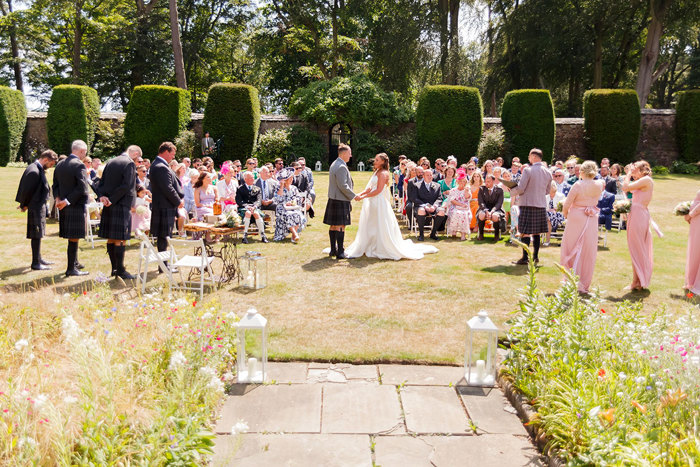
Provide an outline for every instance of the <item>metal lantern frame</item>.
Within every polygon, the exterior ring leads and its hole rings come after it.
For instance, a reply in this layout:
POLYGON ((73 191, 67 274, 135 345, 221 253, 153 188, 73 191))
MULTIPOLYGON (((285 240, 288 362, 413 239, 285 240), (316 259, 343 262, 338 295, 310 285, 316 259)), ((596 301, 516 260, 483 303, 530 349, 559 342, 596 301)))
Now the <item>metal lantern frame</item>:
POLYGON ((238 383, 262 383, 266 380, 267 372, 267 319, 258 313, 256 309, 250 308, 244 317, 236 324, 238 341, 237 350, 237 379, 238 383), (254 369, 253 374, 250 374, 249 362, 246 358, 246 331, 260 331, 262 334, 262 353, 260 370, 254 369))
MULTIPOLYGON (((465 380, 469 386, 490 387, 495 386, 496 380, 496 356, 498 335, 499 329, 490 319, 487 312, 483 310, 467 322, 467 332, 465 350, 465 380), (473 343, 476 335, 485 335, 487 339, 487 354, 482 375, 478 369, 472 368, 473 343)), ((477 359, 477 363, 482 361, 477 359)))
POLYGON ((245 252, 244 259, 245 269, 243 272, 243 286, 247 288, 255 290, 265 288, 268 283, 268 269, 267 258, 259 252, 251 251, 245 252))

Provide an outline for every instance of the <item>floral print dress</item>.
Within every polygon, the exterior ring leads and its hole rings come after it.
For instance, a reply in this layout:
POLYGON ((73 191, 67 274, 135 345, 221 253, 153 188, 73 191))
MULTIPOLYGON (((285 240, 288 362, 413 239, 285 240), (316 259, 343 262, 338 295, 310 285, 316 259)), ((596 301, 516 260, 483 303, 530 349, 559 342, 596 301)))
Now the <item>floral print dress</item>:
POLYGON ((468 204, 471 198, 471 193, 468 187, 465 190, 451 189, 447 199, 447 214, 448 218, 447 229, 447 235, 451 236, 459 232, 465 234, 470 233, 470 224, 472 217, 472 213, 470 207, 463 207, 455 205, 451 201, 455 200, 461 203, 468 204))
POLYGON ((276 206, 276 223, 275 228, 274 241, 282 241, 291 231, 292 227, 297 226, 297 233, 300 233, 306 225, 307 220, 303 208, 290 210, 286 208, 287 203, 294 202, 299 206, 304 206, 304 199, 300 196, 297 187, 291 185, 289 189, 284 189, 283 194, 276 193, 274 199, 276 206))

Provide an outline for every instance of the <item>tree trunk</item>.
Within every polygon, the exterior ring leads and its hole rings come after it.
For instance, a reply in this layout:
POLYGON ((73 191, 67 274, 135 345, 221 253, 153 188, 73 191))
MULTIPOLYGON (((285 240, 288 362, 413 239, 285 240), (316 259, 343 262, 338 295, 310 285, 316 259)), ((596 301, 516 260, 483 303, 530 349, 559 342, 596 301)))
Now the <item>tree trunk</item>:
POLYGON ((134 64, 131 73, 131 81, 130 79, 131 88, 145 83, 146 65, 146 58, 149 54, 146 43, 146 38, 149 32, 148 22, 148 18, 155 7, 157 0, 151 0, 147 3, 143 0, 135 0, 136 10, 136 39, 134 53, 134 64))
POLYGON ((488 3, 488 27, 487 31, 488 47, 488 69, 490 70, 491 78, 489 81, 491 81, 490 88, 491 88, 490 97, 490 108, 489 115, 492 117, 496 117, 496 101, 495 80, 493 77, 493 51, 494 47, 493 42, 493 33, 492 12, 491 3, 488 3))
POLYGON ((651 4, 651 21, 648 28, 646 43, 641 59, 636 87, 636 89, 642 109, 646 106, 647 101, 654 78, 654 70, 659 54, 659 44, 663 31, 665 16, 673 0, 650 0, 651 4))
POLYGON ((82 39, 84 32, 84 28, 82 18, 82 14, 83 0, 75 2, 74 33, 72 56, 72 67, 71 82, 74 84, 80 84, 81 53, 82 47, 82 39))
POLYGON ((460 0, 449 0, 449 11, 450 15, 449 20, 449 61, 448 66, 449 84, 457 84, 457 79, 459 64, 459 20, 460 0))
POLYGON ((594 45, 594 66, 593 87, 594 89, 602 87, 602 65, 603 43, 601 27, 598 23, 594 27, 595 40, 594 45))
MULTIPOLYGON (((13 63, 13 68, 15 79, 16 89, 23 92, 23 82, 21 64, 17 42, 16 31, 16 26, 14 18, 11 18, 9 26, 10 46, 13 63)), ((11 16, 13 11, 12 0, 7 0, 7 4, 8 10, 5 12, 4 3, 0 4, 2 7, 2 12, 4 16, 11 16)))
POLYGON ((440 58, 441 78, 443 84, 448 84, 449 79, 448 72, 448 62, 449 50, 448 46, 449 40, 448 28, 449 6, 449 0, 438 0, 438 4, 440 40, 440 58))
POLYGON ((184 67, 184 62, 182 48, 180 37, 178 15, 177 4, 177 0, 169 0, 169 8, 172 43, 176 79, 178 88, 187 89, 186 77, 184 67))
POLYGON ((334 78, 338 76, 338 11, 338 0, 334 0, 332 10, 332 62, 331 77, 334 78))

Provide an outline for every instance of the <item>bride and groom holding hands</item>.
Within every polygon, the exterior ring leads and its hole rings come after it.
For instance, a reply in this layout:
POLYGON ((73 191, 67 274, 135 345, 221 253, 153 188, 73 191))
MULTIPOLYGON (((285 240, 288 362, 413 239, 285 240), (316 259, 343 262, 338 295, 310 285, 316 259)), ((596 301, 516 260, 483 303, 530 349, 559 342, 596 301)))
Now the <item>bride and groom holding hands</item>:
POLYGON ((354 193, 354 185, 347 164, 352 155, 350 146, 340 144, 338 151, 338 157, 330 167, 329 178, 328 201, 323 222, 330 226, 329 233, 331 248, 323 251, 339 259, 356 258, 365 255, 373 258, 399 260, 403 258, 412 259, 421 259, 425 254, 438 252, 435 247, 428 245, 414 244, 411 240, 404 240, 391 205, 389 190, 390 176, 388 155, 381 153, 376 156, 374 162, 375 171, 364 191, 358 194, 354 193), (351 224, 351 204, 353 200, 363 202, 357 234, 356 238, 346 250, 344 247, 345 227, 351 224))

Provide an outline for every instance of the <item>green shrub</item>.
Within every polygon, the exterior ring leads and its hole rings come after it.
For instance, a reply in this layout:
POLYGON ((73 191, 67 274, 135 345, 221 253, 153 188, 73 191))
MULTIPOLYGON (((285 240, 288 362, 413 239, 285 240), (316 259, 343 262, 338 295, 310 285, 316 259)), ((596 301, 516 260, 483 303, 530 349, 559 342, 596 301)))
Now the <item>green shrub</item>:
POLYGON ((683 161, 691 163, 700 161, 700 89, 696 89, 679 93, 676 108, 676 132, 678 144, 680 152, 680 156, 683 161))
POLYGON ((291 143, 290 138, 290 129, 275 129, 259 135, 255 153, 255 157, 257 157, 260 165, 273 161, 277 158, 281 158, 285 161, 290 152, 291 143))
POLYGON ((669 175, 670 173, 669 169, 668 168, 664 166, 659 165, 657 166, 652 167, 652 173, 656 175, 669 175))
POLYGON ((377 154, 384 151, 383 142, 377 135, 368 131, 360 129, 355 132, 352 141, 352 164, 355 168, 359 162, 363 162, 365 165, 365 170, 367 170, 369 166, 369 162, 377 154))
POLYGON ((18 151, 22 142, 23 133, 26 125, 27 111, 23 93, 4 86, 0 86, 0 166, 4 166, 16 160, 18 151))
POLYGON ((584 106, 584 123, 585 137, 592 157, 599 162, 606 157, 623 165, 634 160, 641 129, 641 116, 639 102, 636 91, 627 89, 596 89, 585 92, 583 100, 584 106))
POLYGON ((504 98, 501 115, 503 128, 512 150, 512 155, 525 160, 532 148, 538 148, 542 150, 545 161, 552 161, 555 138, 555 117, 552 99, 548 90, 532 89, 509 91, 504 98))
POLYGON ((297 158, 304 157, 306 161, 307 166, 314 170, 317 161, 321 161, 324 169, 328 169, 326 151, 319 134, 302 125, 296 125, 291 128, 289 136, 290 143, 289 156, 280 156, 284 159, 289 162, 291 158, 297 158))
POLYGON ((506 140, 505 131, 501 128, 494 127, 487 130, 483 133, 479 146, 478 153, 479 161, 494 160, 499 157, 503 157, 505 159, 509 159, 510 151, 510 146, 508 141, 506 140))
POLYGON ((151 158, 155 156, 161 143, 167 141, 173 142, 182 131, 186 129, 191 119, 190 92, 179 88, 166 86, 144 85, 135 87, 129 103, 124 124, 124 137, 127 144, 135 144, 141 147, 144 157, 151 158))
POLYGON ((174 140, 177 149, 176 154, 176 158, 181 161, 185 157, 193 158, 194 157, 199 157, 200 143, 195 134, 192 130, 182 130, 174 140))
POLYGON ((671 172, 675 174, 687 174, 692 175, 700 173, 700 167, 696 164, 690 163, 686 163, 682 161, 677 160, 673 162, 671 168, 671 172))
POLYGON ((417 154, 415 129, 410 129, 404 132, 396 134, 386 139, 382 139, 382 146, 390 158, 390 162, 398 161, 398 155, 404 155, 411 159, 416 159, 417 154))
POLYGON ((416 114, 416 129, 418 154, 434 159, 440 157, 444 158, 450 155, 455 155, 460 163, 464 163, 471 157, 476 155, 483 128, 483 106, 478 89, 460 86, 438 85, 440 86, 427 86, 421 93, 416 114))
POLYGON ((92 157, 96 157, 104 161, 121 154, 124 150, 124 135, 123 124, 113 127, 111 122, 106 120, 99 120, 95 136, 95 142, 92 151, 92 157))
POLYGON ((87 143, 88 148, 92 148, 100 114, 100 107, 98 95, 96 90, 86 86, 70 85, 60 85, 53 88, 52 94, 49 103, 47 118, 47 126, 49 146, 58 153, 70 153, 72 141, 80 139, 87 143))
POLYGON ((252 156, 257 139, 260 122, 260 105, 257 88, 242 84, 218 83, 210 87, 204 114, 203 125, 204 132, 208 131, 215 140, 222 139, 219 156, 221 160, 216 162, 220 163, 224 161, 237 159, 244 160, 252 156))

